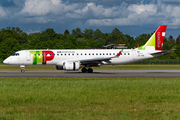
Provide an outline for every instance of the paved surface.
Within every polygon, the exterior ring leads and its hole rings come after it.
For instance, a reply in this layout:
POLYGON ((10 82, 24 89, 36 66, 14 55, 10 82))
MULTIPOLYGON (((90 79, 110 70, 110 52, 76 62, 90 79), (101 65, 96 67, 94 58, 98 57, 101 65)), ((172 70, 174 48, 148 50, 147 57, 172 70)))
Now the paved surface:
POLYGON ((104 78, 124 78, 141 77, 146 77, 163 78, 180 78, 180 70, 95 70, 94 73, 82 73, 79 71, 44 71, 27 71, 24 73, 19 72, 21 71, 0 71, 0 77, 79 77, 104 78))

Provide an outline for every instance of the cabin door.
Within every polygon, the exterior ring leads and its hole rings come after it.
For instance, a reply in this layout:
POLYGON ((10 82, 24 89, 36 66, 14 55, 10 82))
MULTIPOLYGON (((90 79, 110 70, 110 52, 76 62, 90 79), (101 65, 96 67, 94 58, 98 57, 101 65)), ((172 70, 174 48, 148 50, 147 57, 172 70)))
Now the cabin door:
POLYGON ((133 49, 132 52, 132 59, 135 60, 136 60, 136 56, 137 58, 136 54, 136 50, 133 49))
POLYGON ((26 57, 27 61, 30 61, 31 58, 30 51, 27 50, 26 53, 26 57))

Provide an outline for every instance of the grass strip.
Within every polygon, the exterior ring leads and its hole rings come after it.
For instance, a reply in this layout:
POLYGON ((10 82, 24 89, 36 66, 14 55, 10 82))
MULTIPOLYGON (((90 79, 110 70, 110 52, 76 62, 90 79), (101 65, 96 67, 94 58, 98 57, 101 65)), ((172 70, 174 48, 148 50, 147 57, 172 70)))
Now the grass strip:
POLYGON ((179 115, 180 107, 180 82, 179 78, 0 78, 0 119, 34 119, 32 120, 41 119, 68 119, 103 119, 107 120, 112 119, 175 119, 180 119, 180 113, 179 115))

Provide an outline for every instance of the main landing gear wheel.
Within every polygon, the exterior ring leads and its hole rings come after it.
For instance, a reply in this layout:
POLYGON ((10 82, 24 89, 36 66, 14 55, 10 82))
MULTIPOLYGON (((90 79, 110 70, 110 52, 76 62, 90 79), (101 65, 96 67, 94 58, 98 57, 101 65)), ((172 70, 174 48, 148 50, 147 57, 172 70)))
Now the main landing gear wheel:
POLYGON ((86 73, 87 71, 88 70, 84 67, 81 69, 82 73, 86 73))
POLYGON ((86 71, 89 73, 93 73, 93 69, 91 68, 90 68, 86 71))
POLYGON ((84 73, 93 73, 93 69, 91 68, 86 69, 84 66, 81 70, 83 74, 84 73))

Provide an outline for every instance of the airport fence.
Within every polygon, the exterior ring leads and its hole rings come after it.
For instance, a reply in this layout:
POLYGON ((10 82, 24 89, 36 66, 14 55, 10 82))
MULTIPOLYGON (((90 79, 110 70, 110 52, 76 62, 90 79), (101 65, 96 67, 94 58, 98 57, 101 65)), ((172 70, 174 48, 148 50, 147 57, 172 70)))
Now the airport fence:
POLYGON ((132 64, 147 64, 148 66, 148 64, 152 65, 163 64, 180 64, 180 60, 176 60, 167 59, 163 60, 148 60, 140 61, 132 64))

